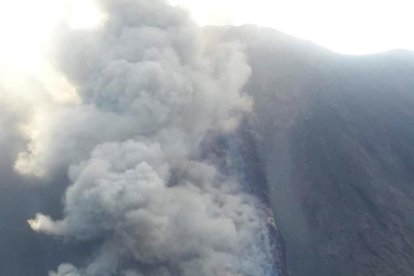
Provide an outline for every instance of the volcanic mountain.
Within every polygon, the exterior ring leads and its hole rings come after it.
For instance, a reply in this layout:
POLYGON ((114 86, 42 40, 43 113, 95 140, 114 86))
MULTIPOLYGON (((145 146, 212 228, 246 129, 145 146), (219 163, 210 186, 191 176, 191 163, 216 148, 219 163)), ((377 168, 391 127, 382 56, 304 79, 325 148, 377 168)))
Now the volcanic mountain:
POLYGON ((221 38, 237 38, 245 44, 252 71, 251 79, 245 89, 254 98, 254 111, 243 126, 243 133, 248 133, 250 146, 254 148, 260 164, 254 167, 260 168, 266 182, 266 192, 283 240, 286 263, 286 275, 294 276, 371 275, 414 275, 414 76, 414 52, 398 50, 367 56, 349 56, 333 53, 306 41, 294 38, 270 29, 247 26, 221 29, 221 38))

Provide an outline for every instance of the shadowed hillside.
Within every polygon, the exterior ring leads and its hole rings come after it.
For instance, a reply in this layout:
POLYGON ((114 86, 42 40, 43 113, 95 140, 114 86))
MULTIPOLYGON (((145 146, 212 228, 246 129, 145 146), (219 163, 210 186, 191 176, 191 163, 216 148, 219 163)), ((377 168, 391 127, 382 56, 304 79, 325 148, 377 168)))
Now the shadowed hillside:
POLYGON ((396 51, 375 55, 358 57, 337 55, 307 42, 290 37, 272 30, 247 26, 224 30, 224 37, 238 38, 247 45, 247 51, 252 70, 252 77, 246 89, 254 99, 255 105, 250 125, 259 151, 270 191, 270 199, 276 221, 284 239, 288 269, 291 276, 331 275, 414 275, 414 72, 414 55, 407 51, 396 51))

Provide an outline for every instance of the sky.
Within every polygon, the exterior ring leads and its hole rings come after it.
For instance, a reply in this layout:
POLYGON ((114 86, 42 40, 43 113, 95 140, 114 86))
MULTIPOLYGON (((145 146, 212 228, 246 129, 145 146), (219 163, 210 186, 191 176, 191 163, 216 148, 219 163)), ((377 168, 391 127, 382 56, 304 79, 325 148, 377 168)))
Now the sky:
MULTIPOLYGON (((331 50, 345 54, 359 55, 376 53, 392 49, 400 48, 414 50, 414 38, 413 34, 414 18, 411 14, 414 9, 414 0, 346 0, 271 0, 211 0, 207 1, 195 0, 168 0, 174 5, 178 5, 189 9, 194 18, 200 25, 253 24, 274 28, 285 33, 312 41, 331 50)), ((103 17, 92 0, 0 0, 0 60, 2 64, 12 63, 34 70, 44 57, 46 46, 54 26, 63 19, 67 19, 73 28, 83 28, 93 26, 99 23, 103 17)))
POLYGON ((215 0, 205 1, 183 0, 172 0, 178 3, 189 7, 197 21, 202 24, 232 24, 237 25, 250 23, 274 28, 280 31, 299 37, 310 40, 334 51, 346 54, 370 54, 397 48, 414 49, 414 38, 413 34, 414 18, 412 14, 414 7, 414 1, 410 0, 316 0, 246 0, 242 1, 234 0, 215 0))

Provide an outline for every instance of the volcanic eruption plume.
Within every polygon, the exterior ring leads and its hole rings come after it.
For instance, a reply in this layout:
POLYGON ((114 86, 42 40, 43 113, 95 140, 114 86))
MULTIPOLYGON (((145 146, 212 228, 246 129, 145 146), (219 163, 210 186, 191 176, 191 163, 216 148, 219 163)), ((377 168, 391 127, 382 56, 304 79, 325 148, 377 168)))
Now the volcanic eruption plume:
POLYGON ((220 172, 212 162, 203 159, 201 144, 207 135, 223 133, 234 129, 243 113, 249 111, 252 101, 242 93, 242 88, 249 76, 250 69, 245 59, 242 46, 235 42, 209 43, 185 11, 158 0, 103 0, 98 2, 105 13, 105 22, 98 28, 86 30, 73 30, 64 26, 60 28, 55 50, 54 63, 76 89, 79 100, 76 104, 62 106, 56 105, 51 109, 47 124, 39 126, 37 135, 32 137, 25 151, 20 153, 15 167, 20 171, 46 177, 57 170, 67 169, 72 184, 67 188, 64 199, 63 217, 56 220, 45 214, 38 213, 29 223, 33 230, 70 240, 98 242, 100 246, 89 260, 77 267, 71 264, 62 264, 51 275, 186 275, 273 275, 270 243, 266 225, 266 219, 260 203, 254 196, 245 192, 236 177, 220 172))

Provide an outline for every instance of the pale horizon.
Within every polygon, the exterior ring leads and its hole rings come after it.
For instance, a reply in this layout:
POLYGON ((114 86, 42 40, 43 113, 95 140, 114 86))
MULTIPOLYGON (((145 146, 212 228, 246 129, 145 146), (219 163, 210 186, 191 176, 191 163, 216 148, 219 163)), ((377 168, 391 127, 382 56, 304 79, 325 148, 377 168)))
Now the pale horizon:
POLYGON ((411 28, 414 24, 414 19, 411 15, 414 5, 412 1, 399 0, 395 1, 374 1, 370 0, 362 1, 353 0, 347 1, 332 0, 328 1, 324 0, 308 1, 302 0, 284 1, 280 0, 274 1, 261 0, 240 2, 235 0, 214 0, 206 2, 187 0, 170 0, 174 3, 181 5, 189 9, 197 22, 201 25, 238 25, 251 24, 264 27, 269 27, 294 36, 311 41, 321 46, 339 53, 361 55, 378 53, 395 49, 401 49, 414 50, 414 40, 411 35, 411 28))

